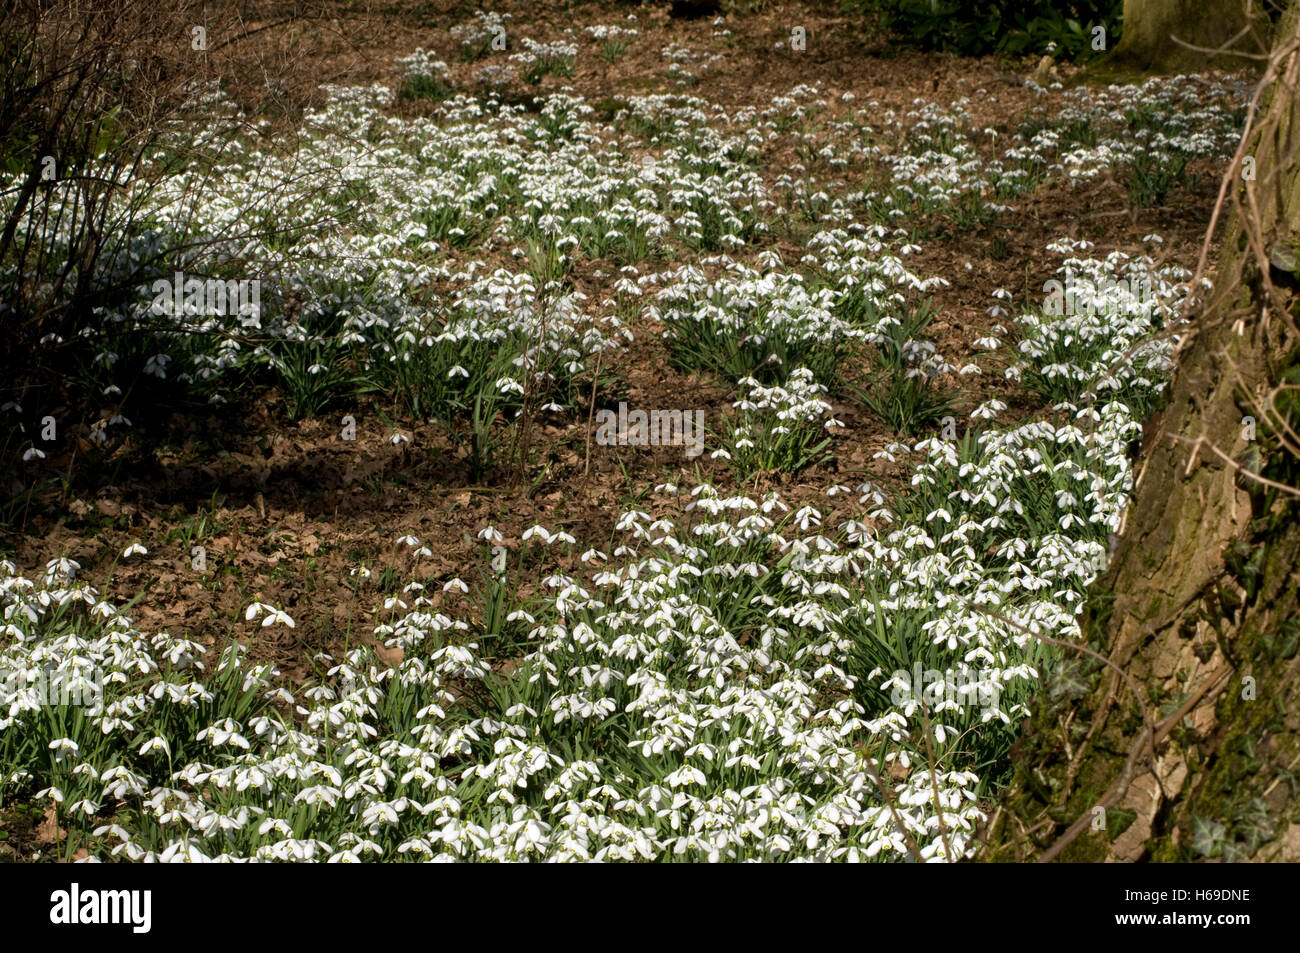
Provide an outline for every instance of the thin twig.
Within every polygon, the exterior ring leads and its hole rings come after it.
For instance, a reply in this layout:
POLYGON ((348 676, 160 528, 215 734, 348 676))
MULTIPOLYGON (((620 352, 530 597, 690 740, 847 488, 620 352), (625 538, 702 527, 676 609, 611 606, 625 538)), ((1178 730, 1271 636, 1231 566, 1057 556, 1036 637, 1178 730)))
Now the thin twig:
POLYGON ((589 404, 589 412, 587 421, 586 448, 584 467, 584 483, 588 476, 591 456, 592 434, 592 423, 594 416, 594 405, 604 351, 600 348, 597 352, 597 361, 594 373, 589 404))
MULTIPOLYGON (((1158 724, 1153 732, 1151 726, 1145 726, 1130 748, 1121 774, 1095 806, 1106 808, 1114 806, 1127 792, 1135 776, 1145 741, 1149 740, 1153 767, 1155 761, 1154 748, 1201 700, 1207 693, 1212 697, 1222 690, 1232 672, 1230 668, 1216 680, 1207 678, 1207 684, 1193 694, 1174 712, 1158 724)), ((1086 811, 1037 859, 1037 863, 1048 863, 1055 859, 1091 822, 1091 812, 1086 811)))
POLYGON ((1181 435, 1167 434, 1165 435, 1176 441, 1184 443, 1190 443, 1196 446, 1202 445, 1207 447, 1233 469, 1251 479, 1292 496, 1300 498, 1300 489, 1271 480, 1246 468, 1223 452, 1212 442, 1202 437, 1194 441, 1181 435))

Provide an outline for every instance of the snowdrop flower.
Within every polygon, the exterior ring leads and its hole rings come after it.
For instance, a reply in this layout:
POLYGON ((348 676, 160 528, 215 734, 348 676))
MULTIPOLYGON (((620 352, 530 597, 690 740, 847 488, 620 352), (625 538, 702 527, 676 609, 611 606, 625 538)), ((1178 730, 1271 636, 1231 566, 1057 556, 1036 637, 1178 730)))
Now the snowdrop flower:
POLYGON ((263 612, 270 611, 274 611, 274 607, 258 602, 253 602, 245 609, 245 621, 251 621, 259 617, 263 612))
POLYGON ((171 360, 171 356, 164 354, 155 354, 149 358, 143 370, 145 374, 156 377, 160 379, 166 379, 166 368, 171 360))
POLYGON ((970 415, 971 419, 988 420, 995 419, 1000 412, 1007 409, 1007 405, 999 399, 991 399, 980 404, 970 415))
POLYGON ((139 543, 133 543, 125 549, 122 554, 122 559, 127 559, 134 555, 147 555, 148 551, 144 546, 139 543))
POLYGON ((74 578, 77 571, 81 568, 80 563, 65 556, 61 556, 46 563, 46 581, 52 581, 59 580, 70 581, 74 578))
POLYGON ((165 755, 170 758, 171 754, 170 746, 166 739, 160 736, 155 736, 141 746, 138 753, 142 756, 147 755, 156 751, 160 751, 165 755))
POLYGON ((61 762, 70 757, 74 757, 80 752, 80 748, 72 739, 66 738, 61 738, 49 743, 48 748, 53 751, 56 762, 61 762))
POLYGON ((268 627, 275 624, 282 624, 290 628, 294 628, 296 624, 292 618, 282 610, 270 605, 258 602, 254 602, 248 606, 245 612, 245 621, 252 621, 265 613, 265 618, 262 619, 262 627, 268 627))

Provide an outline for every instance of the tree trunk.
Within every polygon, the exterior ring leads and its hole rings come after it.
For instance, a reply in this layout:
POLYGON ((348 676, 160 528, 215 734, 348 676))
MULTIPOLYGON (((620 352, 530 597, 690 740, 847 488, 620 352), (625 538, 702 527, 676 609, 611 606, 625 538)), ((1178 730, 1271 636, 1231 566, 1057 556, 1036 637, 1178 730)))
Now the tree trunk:
POLYGON ((1208 68, 1237 69, 1243 65, 1243 59, 1222 55, 1215 56, 1183 46, 1170 37, 1176 37, 1188 45, 1216 50, 1250 25, 1252 31, 1233 48, 1257 54, 1267 51, 1267 18, 1258 13, 1259 3, 1255 4, 1256 15, 1253 21, 1248 21, 1243 0, 1124 0, 1122 36, 1108 64, 1151 72, 1175 72, 1200 71, 1208 68))
POLYGON ((1193 321, 1194 335, 1184 344, 1166 408, 1147 426, 1136 488, 1115 560, 1091 596, 1083 628, 1091 643, 1115 668, 1069 659, 1055 678, 1046 678, 1040 702, 1016 744, 1017 773, 984 837, 983 859, 1149 860, 1300 860, 1300 512, 1300 462, 1296 437, 1300 387, 1300 246, 1300 99, 1294 92, 1300 73, 1300 3, 1290 5, 1274 53, 1280 74, 1242 153, 1254 158, 1255 180, 1245 181, 1235 164, 1229 188, 1240 200, 1227 225, 1212 299, 1193 321), (1283 427, 1260 410, 1279 387, 1283 427))

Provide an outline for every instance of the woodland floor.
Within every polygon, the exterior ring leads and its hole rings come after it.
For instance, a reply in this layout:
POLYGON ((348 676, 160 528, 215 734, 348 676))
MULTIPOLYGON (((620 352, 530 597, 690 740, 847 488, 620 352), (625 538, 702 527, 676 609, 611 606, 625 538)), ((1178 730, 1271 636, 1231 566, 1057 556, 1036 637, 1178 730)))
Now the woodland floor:
MULTIPOLYGON (((366 600, 355 600, 349 568, 390 562, 398 535, 414 534, 434 551, 435 576, 457 577, 481 559, 475 533, 486 524, 524 528, 538 522, 564 528, 581 541, 608 541, 620 510, 656 483, 683 480, 696 468, 674 448, 594 448, 588 462, 585 426, 540 427, 526 473, 502 472, 488 485, 473 485, 435 424, 417 426, 408 447, 393 448, 380 428, 359 427, 355 444, 340 444, 336 419, 345 412, 371 421, 382 414, 381 402, 340 409, 326 420, 289 421, 275 388, 235 400, 227 411, 205 417, 163 416, 168 437, 160 446, 128 448, 105 467, 86 468, 73 452, 49 461, 49 471, 69 482, 33 499, 0 536, 0 545, 22 567, 69 555, 105 596, 124 602, 142 595, 133 612, 145 629, 174 631, 218 647, 242 628, 242 610, 252 598, 285 608, 299 625, 254 633, 252 658, 273 661, 287 673, 307 671, 313 653, 337 650, 370 628, 366 600), (200 579, 189 568, 189 546, 203 542, 212 571, 200 579), (119 554, 137 540, 149 555, 123 564, 119 554)), ((823 3, 727 17, 722 55, 685 91, 668 75, 659 49, 673 42, 694 49, 719 49, 711 19, 672 20, 665 7, 578 3, 540 20, 533 4, 501 2, 494 8, 543 41, 567 26, 614 21, 634 11, 641 38, 617 64, 581 57, 574 78, 543 77, 540 93, 567 86, 593 104, 629 95, 683 92, 731 107, 762 106, 799 84, 815 84, 835 109, 842 94, 902 111, 919 99, 944 104, 982 89, 996 95, 969 104, 973 126, 1013 134, 1035 100, 1025 81, 1035 64, 989 57, 974 59, 905 50, 823 3), (809 31, 808 50, 797 56, 774 49, 797 24, 809 31)), ((1014 202, 1015 212, 972 232, 939 231, 908 263, 915 273, 944 275, 952 284, 933 295, 940 314, 930 331, 941 353, 964 353, 988 321, 984 312, 997 287, 1030 297, 1057 264, 1043 246, 1054 237, 1086 238, 1100 249, 1141 250, 1143 235, 1160 233, 1167 259, 1194 262, 1215 195, 1217 177, 1201 174, 1195 188, 1178 189, 1165 205, 1134 209, 1122 184, 1109 177, 1080 190, 1041 189, 1014 202)), ((395 83, 392 57, 442 39, 466 9, 451 4, 399 5, 249 38, 270 61, 292 58, 301 85, 286 91, 286 102, 311 103, 316 84, 395 83)), ((619 381, 614 398, 635 407, 700 407, 713 419, 736 397, 709 380, 673 370, 657 333, 639 333, 632 347, 621 349, 606 370, 619 381)), ((796 477, 768 479, 787 499, 826 502, 824 487, 855 475, 889 483, 893 468, 871 456, 896 437, 853 403, 834 402, 852 437, 836 441, 833 459, 796 477)), ((575 285, 594 294, 599 279, 578 273, 575 285)), ((1008 385, 1012 417, 1025 396, 1008 385)), ((801 250, 788 244, 777 249, 795 259, 801 250)))
MULTIPOLYGON (((535 424, 522 466, 501 466, 475 482, 465 459, 435 423, 394 423, 384 394, 335 405, 316 418, 292 421, 283 393, 273 387, 231 395, 222 409, 200 414, 156 405, 134 421, 146 439, 128 441, 107 461, 80 444, 44 461, 32 493, 0 531, 0 551, 27 573, 61 556, 72 558, 107 601, 125 605, 142 630, 174 632, 215 648, 239 639, 254 661, 271 661, 295 684, 311 678, 319 651, 337 656, 371 638, 379 610, 349 572, 362 564, 377 571, 380 591, 398 592, 409 555, 393 540, 410 533, 434 553, 423 565, 426 580, 473 579, 484 569, 480 529, 494 525, 510 547, 534 523, 566 530, 583 545, 608 550, 618 515, 632 505, 655 512, 649 489, 660 483, 743 482, 707 456, 691 461, 676 447, 592 447, 585 420, 535 424), (297 625, 263 628, 245 623, 244 608, 254 601, 282 608, 297 625), (341 416, 358 420, 355 443, 339 441, 341 416), (191 570, 191 546, 206 548, 207 571, 191 570), (132 542, 144 544, 148 555, 122 560, 132 542), (389 442, 395 428, 411 437, 403 446, 389 442)), ((595 3, 547 6, 501 0, 493 8, 512 15, 511 27, 543 42, 593 23, 617 23, 633 12, 640 37, 616 63, 581 55, 573 77, 545 76, 534 92, 540 96, 566 87, 608 117, 629 97, 658 93, 690 95, 733 109, 763 108, 801 84, 815 86, 831 121, 867 104, 904 113, 920 100, 943 105, 968 97, 969 128, 993 131, 999 145, 1018 131, 1042 96, 1026 85, 1035 61, 958 57, 909 51, 827 4, 786 4, 775 10, 693 20, 671 19, 666 6, 595 3), (716 58, 685 89, 670 72, 662 50, 672 44, 716 58), (795 26, 807 30, 807 50, 787 49, 795 26)), ((944 355, 969 355, 988 325, 993 291, 1007 288, 1018 303, 1037 303, 1060 261, 1044 247, 1061 236, 1091 241, 1099 256, 1115 249, 1136 256, 1151 250, 1144 236, 1160 234, 1162 260, 1195 264, 1218 186, 1218 163, 1196 159, 1188 179, 1157 205, 1135 207, 1123 182, 1109 173, 1076 188, 1046 186, 1009 201, 1014 210, 969 229, 940 221, 907 264, 916 275, 942 275, 950 284, 932 295, 939 314, 927 335, 944 355)), ((226 81, 233 98, 290 133, 303 109, 319 99, 317 85, 397 84, 393 59, 419 47, 448 49, 447 29, 473 14, 468 4, 395 2, 381 9, 339 5, 340 16, 250 34, 226 81), (293 71, 273 103, 247 66, 249 56, 293 71)), ((850 517, 825 491, 833 484, 901 486, 908 472, 873 456, 899 437, 854 401, 830 398, 843 429, 828 459, 795 475, 777 474, 742 483, 752 495, 776 487, 793 509, 805 502, 818 504, 831 527, 850 517)), ((703 408, 711 421, 722 418, 740 394, 718 378, 673 369, 658 326, 644 319, 630 325, 636 339, 607 358, 596 403, 651 408, 703 408)), ((1029 417, 1045 403, 990 374, 957 407, 959 419, 991 396, 1007 401, 1006 420, 1029 417)), ((57 835, 49 818, 18 813, 6 820, 21 854, 57 835)), ((609 269, 582 259, 568 279, 592 299, 608 293, 609 269)), ((779 152, 765 156, 764 178, 776 177, 799 159, 779 152)), ((799 261, 804 248, 780 236, 770 245, 788 262, 799 261)), ((472 67, 445 56, 459 82, 472 67)), ((1062 65, 1066 86, 1076 77, 1062 65)))

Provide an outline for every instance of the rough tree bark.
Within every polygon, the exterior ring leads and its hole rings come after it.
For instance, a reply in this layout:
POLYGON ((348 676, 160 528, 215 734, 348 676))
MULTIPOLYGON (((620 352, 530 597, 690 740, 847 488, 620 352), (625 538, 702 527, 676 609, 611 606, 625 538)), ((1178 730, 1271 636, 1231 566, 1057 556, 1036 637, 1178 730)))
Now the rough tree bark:
POLYGON ((1123 34, 1109 64, 1143 71, 1170 72, 1201 70, 1208 68, 1239 68, 1242 60, 1223 55, 1213 56, 1190 49, 1170 38, 1175 36, 1188 45, 1217 50, 1247 28, 1250 32, 1241 37, 1236 48, 1255 53, 1264 53, 1267 48, 1268 20, 1260 11, 1260 3, 1252 4, 1255 15, 1248 19, 1245 0, 1123 0, 1123 34))
POLYGON ((1137 486, 1115 560, 1091 596, 1084 627, 1091 644, 1117 667, 1070 659, 1046 681, 1036 711, 1017 742, 1015 778, 983 835, 985 860, 1300 859, 1300 496, 1300 439, 1300 388, 1300 160, 1300 3, 1292 3, 1278 32, 1269 90, 1225 182, 1227 223, 1213 295, 1191 317, 1191 334, 1182 344, 1168 405, 1146 428, 1137 486), (1271 394, 1288 425, 1266 418, 1271 394))

